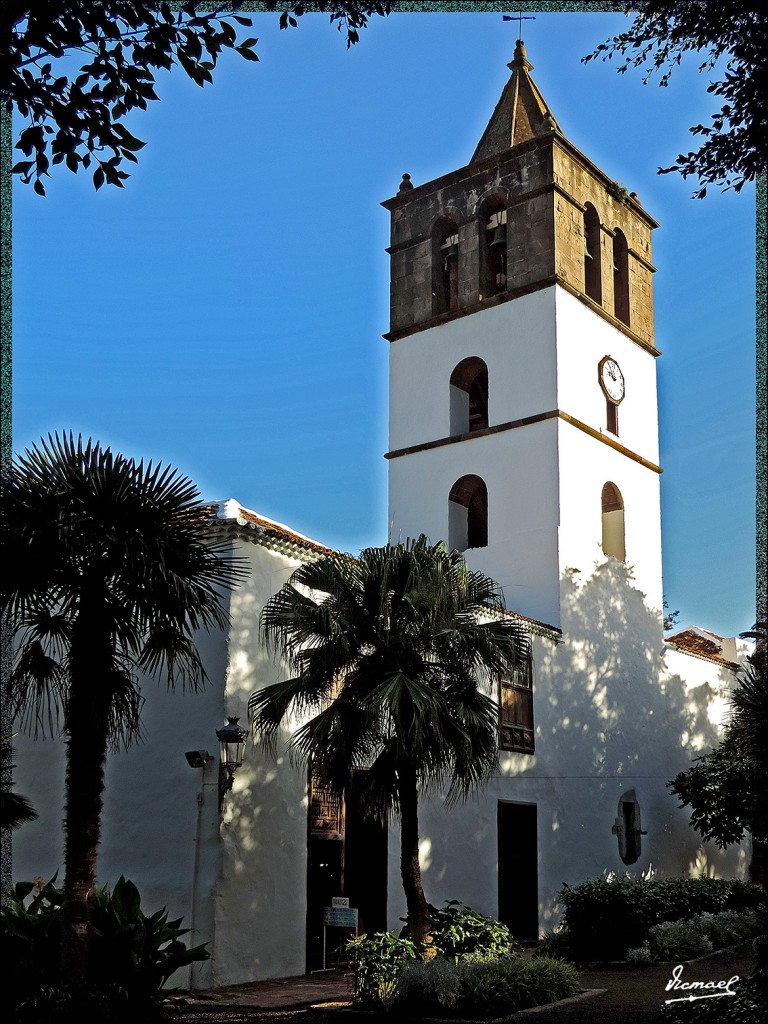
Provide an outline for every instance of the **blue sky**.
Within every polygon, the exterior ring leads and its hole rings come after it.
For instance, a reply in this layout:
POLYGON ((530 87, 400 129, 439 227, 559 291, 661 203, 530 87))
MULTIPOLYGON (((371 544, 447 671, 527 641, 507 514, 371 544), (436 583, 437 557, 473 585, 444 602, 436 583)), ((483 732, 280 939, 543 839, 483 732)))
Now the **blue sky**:
MULTIPOLYGON (((259 65, 229 54, 203 91, 178 72, 159 75, 159 101, 128 124, 147 144, 124 190, 93 190, 89 178, 56 168, 45 199, 14 183, 14 449, 19 451, 49 432, 72 429, 130 455, 171 462, 194 479, 207 499, 233 498, 330 545, 352 551, 386 541, 387 343, 380 337, 388 328, 388 215, 378 204, 395 193, 405 170, 418 185, 467 163, 506 81, 517 28, 494 13, 429 13, 375 19, 351 51, 322 15, 304 15, 297 30, 279 32, 276 15, 254 15, 259 65)), ((579 59, 626 23, 622 15, 541 13, 523 26, 533 76, 567 136, 605 172, 634 191, 662 226, 654 235, 656 323, 659 369, 665 595, 682 618, 732 636, 754 622, 755 189, 690 200, 693 184, 655 171, 691 147, 687 129, 715 109, 695 60, 674 73, 669 89, 643 85, 640 72, 619 76, 611 64, 582 65, 579 59)))

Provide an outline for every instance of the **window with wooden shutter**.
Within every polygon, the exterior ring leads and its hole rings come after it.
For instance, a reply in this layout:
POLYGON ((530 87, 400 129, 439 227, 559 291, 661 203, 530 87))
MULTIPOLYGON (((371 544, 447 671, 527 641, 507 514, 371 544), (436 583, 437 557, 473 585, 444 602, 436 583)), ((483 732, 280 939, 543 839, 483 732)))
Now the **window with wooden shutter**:
POLYGON ((533 684, 532 662, 529 656, 517 667, 509 678, 503 678, 500 683, 500 745, 502 749, 527 753, 534 753, 533 684))

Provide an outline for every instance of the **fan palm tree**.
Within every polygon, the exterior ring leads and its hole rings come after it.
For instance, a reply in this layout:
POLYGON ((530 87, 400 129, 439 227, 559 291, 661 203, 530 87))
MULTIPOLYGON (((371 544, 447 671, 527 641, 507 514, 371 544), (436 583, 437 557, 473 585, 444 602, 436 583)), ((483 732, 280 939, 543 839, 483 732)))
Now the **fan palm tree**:
POLYGON ((306 719, 289 742, 298 763, 311 763, 313 777, 340 797, 358 769, 367 770, 363 806, 382 819, 394 812, 401 826, 401 872, 411 936, 422 945, 428 930, 428 914, 419 865, 418 794, 447 787, 447 800, 463 799, 491 776, 498 764, 498 704, 483 691, 490 682, 511 671, 520 658, 528 655, 528 639, 515 620, 505 614, 501 589, 485 575, 469 570, 462 555, 422 536, 414 541, 364 550, 358 558, 334 553, 297 569, 262 611, 260 626, 263 637, 289 664, 296 675, 252 694, 248 708, 255 735, 276 752, 285 726, 293 714, 306 719))
POLYGON ((16 653, 7 689, 13 714, 35 732, 57 732, 61 721, 66 738, 65 859, 64 900, 62 910, 62 973, 68 984, 83 985, 88 981, 89 928, 88 897, 94 888, 107 751, 138 738, 142 701, 137 673, 164 679, 169 687, 200 688, 207 677, 195 645, 194 632, 225 627, 228 618, 220 600, 223 591, 236 584, 242 571, 225 553, 226 542, 210 543, 211 510, 202 504, 195 486, 175 469, 136 461, 71 436, 50 437, 9 464, 2 474, 0 497, 0 551, 3 567, 0 607, 17 639, 16 653))
MULTIPOLYGON (((8 789, 4 788, 0 792, 0 828, 16 829, 23 824, 34 820, 39 817, 27 798, 8 789)), ((3 768, 3 772, 10 775, 15 765, 10 762, 12 754, 11 741, 10 737, 1 737, 0 742, 0 762, 3 768)), ((7 778, 3 778, 3 783, 7 783, 7 778)))

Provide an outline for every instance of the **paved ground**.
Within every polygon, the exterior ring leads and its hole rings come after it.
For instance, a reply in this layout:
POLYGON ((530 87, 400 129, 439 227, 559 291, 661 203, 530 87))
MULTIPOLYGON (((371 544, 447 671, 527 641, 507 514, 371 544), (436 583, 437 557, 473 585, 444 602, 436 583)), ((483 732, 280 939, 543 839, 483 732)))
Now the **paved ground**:
MULTIPOLYGON (((343 972, 329 973, 229 987, 194 996, 181 996, 177 1004, 181 1024, 282 1024, 348 1024, 353 1021, 373 1021, 377 1016, 357 1010, 350 1006, 350 979, 343 972)), ((660 1024, 663 1001, 677 993, 665 991, 673 965, 607 964, 587 967, 580 972, 583 989, 594 992, 588 997, 522 1012, 515 1018, 522 1024, 660 1024)), ((684 966, 682 980, 699 981, 726 981, 736 975, 747 977, 755 964, 750 949, 726 951, 684 966)))

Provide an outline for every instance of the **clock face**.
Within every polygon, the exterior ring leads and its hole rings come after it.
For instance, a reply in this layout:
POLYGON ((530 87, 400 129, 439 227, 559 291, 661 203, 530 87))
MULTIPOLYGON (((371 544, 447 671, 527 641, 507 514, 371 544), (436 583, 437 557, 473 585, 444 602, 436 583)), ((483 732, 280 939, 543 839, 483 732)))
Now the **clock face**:
POLYGON ((625 388, 624 377, 618 364, 612 357, 606 356, 601 361, 599 365, 599 378, 602 389, 608 398, 613 402, 617 404, 623 399, 625 388))

